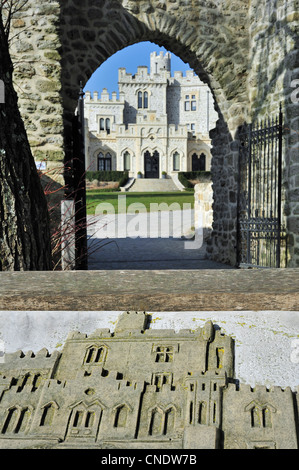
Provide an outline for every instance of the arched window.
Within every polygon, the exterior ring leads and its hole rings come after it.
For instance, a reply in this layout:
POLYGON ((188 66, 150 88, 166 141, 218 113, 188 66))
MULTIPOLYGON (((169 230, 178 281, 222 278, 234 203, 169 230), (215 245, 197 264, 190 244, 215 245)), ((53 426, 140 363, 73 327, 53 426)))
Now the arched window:
POLYGON ((31 415, 31 411, 28 407, 24 408, 14 407, 9 410, 4 426, 2 430, 2 434, 9 433, 13 433, 15 434, 20 433, 24 433, 27 429, 28 423, 31 415))
POLYGON ((198 423, 201 424, 207 424, 207 407, 206 402, 202 402, 199 404, 198 413, 198 423))
POLYGON ((110 153, 109 152, 105 155, 104 156, 103 152, 99 152, 98 157, 98 170, 101 171, 111 171, 112 167, 112 157, 110 153))
POLYGON ((98 157, 98 169, 99 171, 103 171, 104 169, 104 154, 101 152, 99 152, 98 157))
POLYGON ((172 407, 171 407, 166 411, 165 415, 164 430, 164 435, 166 435, 170 433, 174 430, 175 420, 175 409, 172 407))
POLYGON ((2 430, 2 434, 13 432, 13 431, 15 428, 17 421, 18 416, 19 414, 19 410, 15 407, 14 407, 9 410, 8 409, 8 414, 6 419, 2 430))
POLYGON ((156 409, 152 410, 150 422, 149 431, 149 435, 153 436, 158 435, 162 435, 163 431, 164 413, 163 411, 158 408, 154 408, 156 409))
POLYGON ((56 409, 56 408, 53 403, 51 403, 44 407, 43 413, 41 419, 40 426, 50 426, 52 423, 56 409))
POLYGON ((144 101, 143 106, 146 110, 148 107, 148 92, 144 92, 144 101))
POLYGON ((148 96, 148 92, 143 92, 139 91, 137 97, 138 95, 138 101, 137 106, 138 104, 138 109, 143 109, 141 108, 147 109, 149 105, 148 96))
POLYGON ((179 171, 180 169, 180 156, 178 152, 175 152, 173 155, 173 171, 179 171))
POLYGON ((201 153, 199 161, 199 170, 201 171, 205 171, 206 169, 206 155, 203 153, 201 153))
POLYGON ((84 362, 86 363, 84 364, 96 364, 98 363, 103 364, 106 358, 107 352, 107 347, 103 345, 104 346, 92 346, 87 349, 84 362))
POLYGON ((125 427, 127 423, 128 411, 128 409, 126 405, 121 405, 116 409, 115 416, 114 427, 125 427))
POLYGON ((85 423, 84 424, 86 428, 91 428, 93 426, 95 418, 95 412, 93 411, 87 411, 85 419, 85 423))
POLYGON ((124 154, 124 171, 130 171, 130 154, 127 150, 124 154))
POLYGON ((198 153, 197 155, 195 152, 192 156, 192 171, 205 171, 206 169, 206 155, 202 152, 199 157, 198 153))
POLYGON ((108 135, 111 131, 111 122, 110 118, 106 118, 106 119, 102 117, 99 121, 99 128, 100 132, 106 131, 108 135))
POLYGON ((143 95, 141 91, 139 92, 138 93, 138 107, 139 109, 143 107, 143 95))

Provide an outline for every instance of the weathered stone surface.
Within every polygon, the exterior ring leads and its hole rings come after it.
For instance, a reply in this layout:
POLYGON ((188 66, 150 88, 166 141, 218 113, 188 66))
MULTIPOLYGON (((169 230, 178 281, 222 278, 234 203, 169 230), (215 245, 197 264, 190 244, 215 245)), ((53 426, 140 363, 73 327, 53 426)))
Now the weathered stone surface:
POLYGON ((0 273, 0 310, 75 310, 108 311, 135 310, 182 311, 203 310, 212 311, 257 310, 276 310, 299 311, 299 269, 284 269, 239 270, 147 271, 109 271, 26 273, 0 273))
MULTIPOLYGON (((159 44, 188 62, 201 79, 211 87, 220 119, 212 136, 213 153, 212 174, 214 197, 214 218, 210 254, 215 260, 234 264, 236 260, 236 226, 230 231, 223 230, 223 222, 228 220, 236 225, 236 213, 237 201, 226 205, 232 193, 237 194, 238 154, 233 149, 237 128, 245 122, 277 114, 280 101, 284 112, 287 133, 284 145, 284 203, 288 209, 283 221, 286 227, 288 215, 298 218, 296 203, 291 199, 297 183, 296 175, 290 176, 299 155, 291 151, 298 147, 298 130, 294 113, 294 82, 298 77, 297 63, 298 45, 298 6, 296 0, 283 0, 277 3, 270 0, 243 0, 201 1, 193 2, 118 0, 113 2, 94 0, 56 2, 45 0, 41 6, 30 0, 24 11, 20 12, 11 33, 19 33, 12 46, 16 61, 34 61, 35 75, 22 78, 22 89, 38 95, 37 101, 44 101, 49 88, 58 99, 52 98, 57 105, 50 117, 64 116, 64 129, 56 128, 56 148, 66 155, 66 161, 70 160, 71 145, 70 120, 76 107, 80 80, 85 83, 98 66, 115 53, 125 47, 140 41, 148 40, 159 44), (50 83, 38 84, 49 63, 53 68, 53 75, 46 73, 50 83), (59 139, 64 134, 64 148, 59 139), (57 83, 60 75, 61 89, 57 83)), ((295 251, 295 233, 289 229, 289 267, 298 267, 299 259, 295 251)), ((27 124, 30 139, 36 140, 41 131, 39 122, 27 124)), ((20 100, 21 111, 24 105, 27 98, 20 100)), ((37 117, 45 118, 43 114, 37 117)))
POLYGON ((70 332, 61 353, 56 351, 50 355, 45 348, 35 355, 32 351, 7 354, 0 366, 0 448, 61 448, 180 449, 261 448, 294 449, 298 448, 296 425, 298 412, 295 404, 296 392, 275 387, 268 389, 263 386, 252 387, 238 384, 234 376, 234 340, 225 335, 209 321, 201 329, 181 331, 149 329, 150 315, 144 312, 126 311, 120 315, 113 333, 108 329, 99 329, 88 335, 78 332, 70 332))

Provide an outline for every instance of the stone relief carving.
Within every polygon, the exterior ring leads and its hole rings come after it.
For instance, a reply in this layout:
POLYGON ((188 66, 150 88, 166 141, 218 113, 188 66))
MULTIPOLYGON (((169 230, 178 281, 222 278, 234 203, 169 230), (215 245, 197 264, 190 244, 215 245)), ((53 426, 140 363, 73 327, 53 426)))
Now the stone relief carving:
POLYGON ((107 329, 99 329, 89 336, 76 332, 69 334, 61 352, 55 351, 50 355, 45 349, 35 355, 31 352, 25 355, 20 351, 5 356, 5 360, 0 366, 0 448, 82 448, 86 447, 105 448, 157 448, 161 449, 182 448, 297 448, 297 393, 289 388, 282 390, 279 386, 268 389, 263 386, 240 385, 234 375, 234 341, 209 320, 202 329, 176 331, 150 328, 150 315, 144 312, 125 312, 119 316, 114 333, 107 329))

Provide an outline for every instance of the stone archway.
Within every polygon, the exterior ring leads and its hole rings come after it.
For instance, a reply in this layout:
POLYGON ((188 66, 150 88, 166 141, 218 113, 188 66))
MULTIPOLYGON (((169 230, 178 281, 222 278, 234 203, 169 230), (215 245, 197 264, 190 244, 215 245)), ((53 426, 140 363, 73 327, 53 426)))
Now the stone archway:
MULTIPOLYGON (((210 86, 219 116, 216 128, 211 132, 212 144, 212 174, 214 194, 214 213, 213 236, 209 254, 219 261, 235 264, 236 258, 237 232, 237 199, 238 147, 234 139, 239 126, 265 108, 267 102, 273 104, 269 95, 273 92, 260 82, 261 75, 266 72, 254 66, 254 55, 258 56, 259 48, 268 46, 272 40, 271 31, 267 29, 262 39, 259 35, 260 18, 264 18, 267 11, 278 8, 276 2, 243 0, 217 0, 192 2, 165 0, 92 0, 49 0, 37 6, 33 0, 29 0, 20 19, 15 20, 12 33, 23 31, 16 41, 14 47, 15 58, 22 56, 23 63, 16 67, 16 80, 22 80, 22 91, 19 95, 21 107, 34 155, 37 160, 47 157, 49 168, 71 157, 71 119, 76 108, 79 82, 85 83, 96 69, 109 57, 124 47, 147 40, 163 46, 190 64, 201 80, 210 86), (264 103, 256 103, 256 95, 249 92, 249 83, 259 83, 259 95, 264 103), (262 15, 256 11, 257 7, 262 10, 262 15), (253 43, 255 50, 250 49, 253 43)), ((282 31, 288 31, 289 23, 295 20, 290 14, 295 8, 293 4, 289 7, 284 3, 280 8, 282 19, 279 25, 282 31)), ((294 234, 297 217, 293 216, 294 234)), ((277 18, 272 15, 270 21, 275 22, 277 18)), ((294 46, 289 45, 289 56, 294 46)), ((275 73, 278 78, 280 71, 278 67, 275 73)), ((276 80, 273 75, 272 80, 273 88, 276 80)), ((285 96, 289 91, 283 90, 285 96)))

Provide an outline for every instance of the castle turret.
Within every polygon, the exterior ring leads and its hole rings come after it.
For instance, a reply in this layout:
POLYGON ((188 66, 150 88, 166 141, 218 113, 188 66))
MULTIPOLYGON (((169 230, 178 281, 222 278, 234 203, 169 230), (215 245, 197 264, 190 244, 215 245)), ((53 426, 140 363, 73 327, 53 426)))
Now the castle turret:
POLYGON ((168 51, 164 56, 162 50, 158 56, 156 52, 151 53, 150 58, 150 73, 151 75, 159 73, 164 70, 168 72, 172 71, 171 70, 171 55, 168 51))

